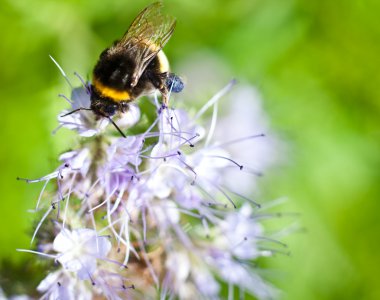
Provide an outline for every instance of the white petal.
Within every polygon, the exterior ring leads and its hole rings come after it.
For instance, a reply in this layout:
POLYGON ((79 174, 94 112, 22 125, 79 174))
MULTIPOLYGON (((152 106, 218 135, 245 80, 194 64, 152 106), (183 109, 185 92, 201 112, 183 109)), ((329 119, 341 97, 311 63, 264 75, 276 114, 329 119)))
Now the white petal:
POLYGON ((82 268, 82 264, 80 260, 76 257, 73 254, 73 252, 70 252, 63 254, 57 258, 57 261, 61 263, 65 269, 72 272, 76 272, 82 268))
POLYGON ((59 156, 59 160, 61 161, 65 161, 70 159, 74 157, 76 155, 77 155, 78 152, 76 151, 71 151, 64 153, 59 156))
POLYGON ((172 252, 167 259, 166 263, 166 267, 175 275, 176 280, 181 281, 185 281, 189 275, 190 271, 190 262, 187 255, 183 253, 179 252, 172 252))
POLYGON ((180 214, 177 208, 177 205, 172 201, 165 199, 163 203, 154 207, 153 208, 155 215, 155 216, 162 227, 163 226, 173 224, 178 224, 180 219, 180 214))
POLYGON ((205 270, 200 271, 194 269, 194 273, 193 277, 198 288, 203 295, 210 297, 215 297, 219 294, 220 286, 213 276, 208 272, 205 270))
POLYGON ((74 246, 74 242, 72 234, 69 230, 65 229, 61 229, 63 230, 58 234, 54 240, 53 245, 53 249, 57 252, 63 252, 61 253, 71 250, 74 246))
POLYGON ((89 108, 91 103, 90 96, 87 92, 85 88, 81 87, 80 87, 72 90, 71 98, 73 102, 74 102, 72 107, 73 109, 77 109, 82 107, 87 108, 89 108))
POLYGON ((82 256, 80 260, 81 266, 81 268, 77 270, 77 275, 80 279, 84 280, 89 279, 96 269, 97 265, 96 260, 94 257, 88 255, 86 256, 82 256))
POLYGON ((73 238, 76 242, 81 243, 85 242, 97 236, 97 234, 95 230, 86 228, 79 228, 81 229, 77 229, 73 230, 72 234, 73 238))
POLYGON ((140 110, 138 106, 134 104, 129 104, 129 108, 127 112, 119 115, 122 116, 116 122, 116 124, 120 127, 130 127, 137 123, 140 119, 141 114, 140 110))
POLYGON ((111 249, 111 244, 107 237, 99 237, 95 237, 90 239, 83 244, 84 251, 89 254, 93 255, 97 257, 106 257, 109 252, 111 249))
POLYGON ((48 290, 53 284, 57 284, 58 279, 60 274, 59 271, 58 272, 50 273, 41 281, 37 287, 37 290, 40 292, 44 292, 48 290))
MULTIPOLYGON (((97 134, 98 132, 98 130, 92 129, 87 129, 89 130, 79 131, 79 135, 85 137, 91 137, 97 134)), ((73 129, 75 128, 70 128, 73 129)))
POLYGON ((81 169, 84 165, 87 158, 88 160, 89 153, 89 149, 85 148, 77 154, 71 162, 71 167, 74 169, 81 169))

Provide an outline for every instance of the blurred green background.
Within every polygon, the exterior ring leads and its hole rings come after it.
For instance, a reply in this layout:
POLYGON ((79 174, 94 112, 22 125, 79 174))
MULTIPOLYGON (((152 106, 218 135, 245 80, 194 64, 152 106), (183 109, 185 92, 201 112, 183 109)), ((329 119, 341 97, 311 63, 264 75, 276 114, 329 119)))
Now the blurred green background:
MULTIPOLYGON (((307 0, 246 0, 228 1, 204 0, 168 1, 164 3, 167 12, 177 17, 177 27, 174 35, 165 49, 174 67, 196 52, 205 51, 212 53, 226 64, 231 71, 231 77, 244 78, 258 87, 273 127, 288 144, 286 163, 267 174, 262 181, 262 189, 267 200, 287 195, 288 200, 280 210, 300 213, 299 222, 306 230, 302 233, 295 233, 284 239, 291 251, 291 256, 278 256, 267 261, 274 274, 267 276, 284 292, 283 299, 380 299, 380 216, 380 125, 380 27, 379 22, 380 2, 376 0, 317 1, 307 0)), ((96 1, 0 0, 1 41, 0 45, 1 143, 0 258, 18 263, 20 271, 26 268, 15 248, 28 248, 33 217, 26 210, 34 207, 41 185, 27 185, 14 179, 18 176, 33 178, 46 174, 56 167, 56 158, 59 152, 65 150, 71 138, 60 134, 54 139, 50 133, 57 126, 56 115, 66 104, 56 96, 59 92, 68 94, 69 90, 57 69, 48 57, 48 53, 57 59, 71 77, 74 70, 88 77, 100 52, 114 40, 122 35, 135 15, 150 2, 146 1, 96 1)), ((9 278, 1 278, 2 284, 14 284, 9 278)))

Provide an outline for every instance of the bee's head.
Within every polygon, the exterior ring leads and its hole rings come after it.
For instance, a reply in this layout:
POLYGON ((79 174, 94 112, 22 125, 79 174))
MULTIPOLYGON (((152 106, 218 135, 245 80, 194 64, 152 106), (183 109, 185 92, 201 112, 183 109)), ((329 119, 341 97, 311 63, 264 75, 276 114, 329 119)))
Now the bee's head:
POLYGON ((115 102, 111 99, 105 98, 98 94, 95 89, 93 89, 91 95, 91 110, 96 114, 105 117, 110 117, 114 115, 119 109, 119 104, 115 102))

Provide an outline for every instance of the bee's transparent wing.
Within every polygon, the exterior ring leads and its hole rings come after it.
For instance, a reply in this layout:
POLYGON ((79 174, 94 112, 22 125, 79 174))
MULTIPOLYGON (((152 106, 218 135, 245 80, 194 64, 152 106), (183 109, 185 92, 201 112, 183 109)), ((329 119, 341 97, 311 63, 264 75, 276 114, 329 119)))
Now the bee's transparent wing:
POLYGON ((131 83, 132 87, 136 85, 141 75, 147 66, 168 41, 174 30, 176 22, 174 18, 166 15, 162 15, 161 10, 162 6, 162 2, 156 2, 145 8, 134 20, 126 33, 110 50, 115 51, 122 48, 125 52, 125 50, 132 52, 136 59, 137 64, 132 75, 131 83))

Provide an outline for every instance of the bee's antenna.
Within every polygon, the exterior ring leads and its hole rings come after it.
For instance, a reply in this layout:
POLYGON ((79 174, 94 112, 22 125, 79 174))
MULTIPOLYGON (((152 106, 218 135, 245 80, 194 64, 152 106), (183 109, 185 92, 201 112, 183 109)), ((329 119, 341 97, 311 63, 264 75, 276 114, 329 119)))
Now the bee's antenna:
POLYGON ((112 119, 111 117, 107 116, 107 117, 109 120, 114 126, 123 137, 126 138, 126 136, 117 125, 112 119))
MULTIPOLYGON (((103 114, 101 114, 101 115, 109 120, 121 135, 125 138, 126 138, 126 136, 117 125, 112 119, 110 116, 107 116, 103 114)), ((80 108, 74 110, 61 116, 61 117, 65 117, 72 114, 77 112, 80 111, 84 110, 89 111, 93 111, 93 109, 89 108, 80 107, 80 108)))
POLYGON ((89 111, 93 111, 92 110, 91 108, 87 108, 81 107, 79 108, 74 110, 61 116, 61 117, 65 117, 79 111, 85 110, 89 111))

